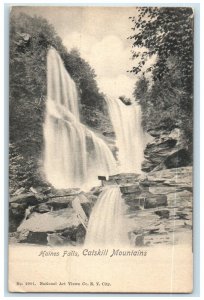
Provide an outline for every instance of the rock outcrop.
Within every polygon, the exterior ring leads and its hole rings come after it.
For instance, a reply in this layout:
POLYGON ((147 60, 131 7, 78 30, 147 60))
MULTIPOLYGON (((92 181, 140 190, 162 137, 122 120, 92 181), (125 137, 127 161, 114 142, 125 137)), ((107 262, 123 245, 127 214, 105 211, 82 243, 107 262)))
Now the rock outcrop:
POLYGON ((192 167, 180 167, 182 168, 167 169, 151 172, 145 175, 127 174, 125 176, 121 176, 121 174, 110 177, 111 183, 115 182, 120 185, 122 196, 127 207, 126 214, 127 219, 130 221, 130 228, 129 237, 133 246, 147 246, 161 244, 191 243, 192 237, 192 167))
POLYGON ((91 210, 97 197, 92 192, 85 194, 77 189, 61 190, 55 190, 51 188, 47 189, 38 187, 32 188, 32 192, 24 193, 11 196, 9 206, 9 222, 10 226, 9 230, 11 238, 14 242, 53 245, 74 245, 83 243, 86 231, 78 214, 77 207, 73 202, 78 197, 80 205, 87 219, 90 216, 91 210))
POLYGON ((150 130, 147 132, 155 138, 152 142, 148 143, 144 151, 144 156, 145 160, 143 162, 142 167, 142 171, 147 172, 154 170, 158 170, 188 166, 191 160, 189 154, 187 145, 183 137, 181 130, 179 128, 175 128, 171 130, 164 129, 150 130))

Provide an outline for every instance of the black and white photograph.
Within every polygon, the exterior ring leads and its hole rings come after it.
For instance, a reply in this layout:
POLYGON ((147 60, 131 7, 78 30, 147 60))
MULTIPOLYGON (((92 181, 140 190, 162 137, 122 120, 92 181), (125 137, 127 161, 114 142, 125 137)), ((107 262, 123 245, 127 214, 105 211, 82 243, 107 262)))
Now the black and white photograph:
POLYGON ((16 292, 158 292, 170 293, 179 292, 192 293, 193 201, 193 123, 194 15, 192 7, 116 6, 51 6, 11 6, 9 24, 9 282, 10 290, 16 292), (37 274, 30 270, 33 261, 33 267, 41 265, 43 277, 38 280, 37 274), (82 278, 97 273, 98 284, 82 278), (138 281, 134 282, 134 275, 141 267, 143 272, 138 281), (54 273, 59 274, 66 256, 63 273, 56 280, 54 273), (125 273, 129 277, 120 284, 120 279, 125 273), (86 264, 90 267, 88 275, 84 273, 86 264), (57 282, 64 275, 64 285, 57 282), (117 274, 110 268, 118 268, 117 274), (84 272, 79 272, 80 263, 84 272), (161 263, 158 262, 161 252, 161 263))

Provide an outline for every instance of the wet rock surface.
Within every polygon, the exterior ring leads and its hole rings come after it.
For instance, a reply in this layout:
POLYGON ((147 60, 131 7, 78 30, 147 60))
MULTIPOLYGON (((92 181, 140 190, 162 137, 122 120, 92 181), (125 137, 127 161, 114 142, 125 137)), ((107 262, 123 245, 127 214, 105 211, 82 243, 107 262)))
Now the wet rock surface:
POLYGON ((35 187, 26 192, 23 188, 11 195, 9 204, 10 228, 10 241, 14 243, 26 243, 47 245, 52 246, 59 245, 79 245, 84 243, 86 230, 74 207, 73 202, 76 197, 79 197, 80 206, 88 219, 92 210, 92 208, 106 185, 119 185, 126 208, 125 214, 128 224, 128 234, 131 245, 138 247, 165 244, 169 245, 174 244, 191 243, 192 237, 192 167, 182 167, 155 171, 142 175, 131 173, 126 173, 110 176, 109 179, 103 182, 103 186, 94 187, 88 192, 84 193, 78 189, 60 190, 56 190, 50 187, 35 187))

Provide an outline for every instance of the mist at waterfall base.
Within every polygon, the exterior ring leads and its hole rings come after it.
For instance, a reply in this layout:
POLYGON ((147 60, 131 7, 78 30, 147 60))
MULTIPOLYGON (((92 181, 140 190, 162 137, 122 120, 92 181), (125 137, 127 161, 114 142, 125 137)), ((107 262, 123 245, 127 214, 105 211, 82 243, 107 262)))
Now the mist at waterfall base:
POLYGON ((55 188, 60 189, 74 188, 77 187, 86 190, 98 184, 98 175, 108 176, 116 171, 116 163, 111 151, 102 139, 98 137, 84 125, 80 123, 79 108, 76 85, 66 70, 60 57, 55 49, 51 48, 48 52, 47 59, 47 89, 46 112, 44 127, 44 142, 45 146, 44 155, 44 170, 46 178, 55 188))

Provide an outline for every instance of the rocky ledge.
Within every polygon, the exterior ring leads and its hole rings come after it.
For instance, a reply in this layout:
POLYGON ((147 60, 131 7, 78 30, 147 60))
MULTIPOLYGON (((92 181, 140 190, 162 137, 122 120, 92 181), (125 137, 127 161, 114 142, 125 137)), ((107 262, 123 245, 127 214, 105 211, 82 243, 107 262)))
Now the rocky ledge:
POLYGON ((186 243, 190 244, 192 240, 192 167, 180 167, 182 168, 166 169, 164 170, 151 172, 146 175, 126 174, 122 174, 111 176, 109 181, 105 184, 114 184, 114 182, 120 185, 121 192, 127 208, 126 211, 126 215, 129 226, 129 237, 132 245, 142 247, 140 246, 145 246, 161 244, 169 244, 186 243))
POLYGON ((173 128, 172 130, 161 128, 153 130, 149 130, 148 132, 153 138, 152 142, 148 143, 144 151, 144 155, 145 159, 142 165, 142 171, 149 172, 153 170, 157 170, 175 168, 187 166, 191 163, 191 158, 189 155, 188 145, 187 145, 182 133, 182 131, 178 128, 173 128))
MULTIPOLYGON (((149 246, 161 244, 190 243, 192 238, 192 167, 182 167, 157 171, 153 171, 147 174, 140 175, 132 173, 124 173, 110 176, 108 180, 103 182, 103 185, 119 185, 126 208, 126 217, 128 225, 129 238, 133 246, 149 246)), ((101 192, 104 186, 93 187, 90 192, 86 193, 82 192, 78 189, 60 190, 56 190, 49 187, 39 187, 31 188, 27 192, 22 187, 11 196, 9 204, 9 211, 10 219, 9 224, 10 238, 11 242, 51 245, 76 245, 83 244, 85 237, 87 224, 92 208, 101 192)))

